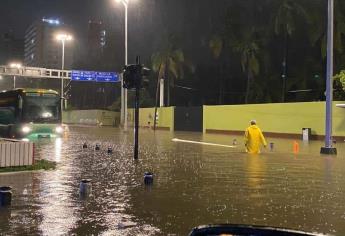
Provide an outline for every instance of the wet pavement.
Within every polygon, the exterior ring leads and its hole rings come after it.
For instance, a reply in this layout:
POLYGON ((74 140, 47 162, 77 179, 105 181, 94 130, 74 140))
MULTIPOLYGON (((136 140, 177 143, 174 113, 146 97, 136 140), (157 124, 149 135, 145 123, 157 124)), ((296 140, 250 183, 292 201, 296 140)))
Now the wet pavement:
POLYGON ((293 153, 293 140, 285 139, 268 139, 268 142, 274 142, 274 151, 266 150, 259 156, 244 154, 242 137, 194 133, 141 130, 140 137, 140 156, 138 161, 133 161, 133 135, 114 128, 71 127, 68 135, 62 139, 52 140, 42 140, 35 146, 38 157, 58 161, 57 170, 0 175, 0 185, 11 185, 13 189, 13 202, 9 209, 0 208, 0 235, 128 235, 187 235, 194 226, 212 223, 231 223, 265 225, 290 228, 336 235, 345 235, 345 162, 343 155, 345 151, 345 142, 336 144, 339 153, 337 157, 320 156, 319 152, 323 142, 314 141, 306 144, 299 140, 300 151, 297 155, 293 153), (86 198, 80 198, 78 191, 80 179, 92 179, 92 195, 86 198), (214 143, 232 146, 235 137, 239 145, 235 148, 178 142, 172 142, 173 138, 214 143), (144 186, 143 176, 145 171, 151 171, 155 174, 153 186, 144 186), (95 152, 94 148, 97 143, 101 144, 101 150, 95 152), (108 146, 113 148, 113 154, 106 153, 108 146), (87 150, 81 147, 85 141, 88 145, 87 150))

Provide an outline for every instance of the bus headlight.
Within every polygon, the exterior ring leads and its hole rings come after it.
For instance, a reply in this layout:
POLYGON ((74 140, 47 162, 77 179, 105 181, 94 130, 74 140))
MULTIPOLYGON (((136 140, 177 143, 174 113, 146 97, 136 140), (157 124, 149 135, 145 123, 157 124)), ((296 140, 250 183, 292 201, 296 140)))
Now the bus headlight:
POLYGON ((63 132, 63 128, 60 126, 59 126, 55 128, 56 133, 60 133, 59 134, 63 132))
POLYGON ((22 132, 25 133, 25 134, 30 132, 31 130, 31 128, 27 126, 25 126, 22 128, 22 132))

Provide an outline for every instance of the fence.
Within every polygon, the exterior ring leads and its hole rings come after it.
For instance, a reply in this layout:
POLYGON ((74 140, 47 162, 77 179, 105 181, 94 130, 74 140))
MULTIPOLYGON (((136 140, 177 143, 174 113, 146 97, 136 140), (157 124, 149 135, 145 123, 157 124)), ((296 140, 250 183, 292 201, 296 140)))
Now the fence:
POLYGON ((0 167, 13 167, 22 166, 33 165, 34 163, 34 144, 30 142, 25 142, 16 140, 0 139, 0 167))

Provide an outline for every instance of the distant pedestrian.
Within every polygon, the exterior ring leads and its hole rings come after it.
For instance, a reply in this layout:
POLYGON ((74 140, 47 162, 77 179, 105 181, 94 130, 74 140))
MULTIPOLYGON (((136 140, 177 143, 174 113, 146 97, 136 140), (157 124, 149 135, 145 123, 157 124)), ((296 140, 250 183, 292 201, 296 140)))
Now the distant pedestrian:
POLYGON ((245 143, 246 151, 251 154, 256 154, 260 153, 260 147, 262 144, 265 148, 267 145, 266 141, 260 129, 257 125, 255 120, 251 120, 250 122, 250 126, 246 129, 245 134, 245 143))

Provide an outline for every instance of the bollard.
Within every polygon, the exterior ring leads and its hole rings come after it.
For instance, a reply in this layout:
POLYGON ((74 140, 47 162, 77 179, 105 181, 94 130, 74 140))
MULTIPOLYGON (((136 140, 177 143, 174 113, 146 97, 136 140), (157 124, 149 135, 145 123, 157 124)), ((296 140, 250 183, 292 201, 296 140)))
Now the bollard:
POLYGON ((299 153, 299 143, 296 141, 294 141, 293 146, 293 151, 295 154, 299 153))
POLYGON ((270 144, 270 151, 273 151, 274 147, 274 143, 272 141, 270 144))
POLYGON ((85 179, 81 180, 79 187, 79 192, 81 196, 87 196, 91 194, 92 189, 91 180, 89 179, 85 179))
POLYGON ((0 206, 7 207, 5 206, 9 206, 11 205, 12 197, 12 191, 11 193, 12 188, 8 186, 2 186, 4 187, 0 187, 0 206))
POLYGON ((153 182, 153 173, 151 172, 145 172, 144 175, 144 181, 145 185, 151 185, 153 182))
POLYGON ((98 144, 96 144, 95 149, 97 151, 101 150, 100 149, 100 145, 98 144))
POLYGON ((237 139, 234 139, 233 141, 233 145, 236 146, 237 144, 237 139))
POLYGON ((86 141, 83 145, 83 149, 86 149, 88 147, 86 141))
POLYGON ((113 151, 112 147, 108 147, 107 153, 110 154, 114 153, 113 152, 113 151))

